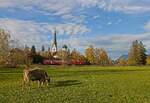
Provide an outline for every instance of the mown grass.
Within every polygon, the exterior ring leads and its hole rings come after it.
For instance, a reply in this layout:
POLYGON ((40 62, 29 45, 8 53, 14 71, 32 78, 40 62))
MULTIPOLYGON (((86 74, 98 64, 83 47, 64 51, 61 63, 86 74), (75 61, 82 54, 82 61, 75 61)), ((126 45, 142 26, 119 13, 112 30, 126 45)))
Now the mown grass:
POLYGON ((0 103, 150 103, 150 67, 147 66, 143 67, 110 67, 88 66, 77 67, 73 66, 69 67, 57 66, 39 66, 41 67, 47 71, 51 78, 51 85, 49 86, 44 86, 39 88, 36 84, 37 83, 32 83, 30 87, 31 88, 27 87, 22 88, 22 68, 13 69, 11 68, 0 68, 0 103))

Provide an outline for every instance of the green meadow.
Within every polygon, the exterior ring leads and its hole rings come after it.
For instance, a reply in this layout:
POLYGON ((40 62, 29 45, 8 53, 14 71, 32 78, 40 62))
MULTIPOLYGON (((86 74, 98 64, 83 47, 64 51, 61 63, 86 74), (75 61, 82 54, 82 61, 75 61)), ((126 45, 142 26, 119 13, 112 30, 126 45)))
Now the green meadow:
POLYGON ((50 86, 46 86, 38 87, 37 83, 36 82, 32 82, 30 86, 23 86, 22 83, 22 74, 23 68, 0 68, 0 103, 150 103, 150 68, 149 66, 133 67, 110 67, 88 66, 83 66, 79 67, 73 66, 41 66, 41 68, 45 69, 48 73, 51 78, 51 84, 50 86))

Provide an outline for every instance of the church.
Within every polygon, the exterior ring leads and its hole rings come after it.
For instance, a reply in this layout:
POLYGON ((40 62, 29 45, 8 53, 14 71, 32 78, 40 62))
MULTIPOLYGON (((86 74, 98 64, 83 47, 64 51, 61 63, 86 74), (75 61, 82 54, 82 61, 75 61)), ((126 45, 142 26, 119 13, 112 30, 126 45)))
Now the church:
POLYGON ((71 65, 83 65, 86 63, 84 61, 78 60, 77 61, 70 59, 68 59, 68 56, 70 56, 70 52, 69 51, 71 50, 69 50, 67 45, 63 45, 61 49, 58 49, 57 36, 57 34, 56 29, 53 35, 53 41, 51 45, 50 51, 49 52, 52 57, 51 59, 49 58, 50 59, 45 59, 43 62, 44 65, 60 65, 64 64, 71 65))
MULTIPOLYGON (((59 58, 57 54, 58 52, 57 38, 57 33, 55 29, 54 36, 53 42, 52 42, 50 51, 53 57, 55 58, 59 58)), ((63 51, 68 51, 69 50, 67 45, 63 45, 61 49, 63 51)))
MULTIPOLYGON (((69 50, 67 46, 68 45, 63 45, 61 49, 60 50, 58 49, 57 36, 57 32, 56 29, 53 35, 53 41, 51 45, 50 43, 51 46, 50 51, 49 51, 52 57, 52 59, 48 59, 43 61, 43 65, 44 64, 48 65, 46 64, 51 65, 58 65, 63 64, 64 62, 60 56, 59 58, 58 52, 62 51, 67 52, 69 50)), ((69 64, 69 62, 67 62, 64 64, 69 64)))

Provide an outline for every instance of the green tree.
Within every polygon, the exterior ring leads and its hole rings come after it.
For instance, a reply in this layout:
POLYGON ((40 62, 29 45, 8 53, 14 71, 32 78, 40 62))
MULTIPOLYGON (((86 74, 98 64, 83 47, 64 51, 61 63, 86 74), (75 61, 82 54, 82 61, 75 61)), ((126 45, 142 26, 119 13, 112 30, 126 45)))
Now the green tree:
POLYGON ((41 51, 44 52, 45 50, 45 48, 43 44, 42 47, 41 51))
POLYGON ((146 60, 147 56, 146 53, 146 49, 143 43, 140 41, 139 44, 139 52, 140 50, 139 57, 140 55, 139 65, 145 65, 146 64, 146 60))
MULTIPOLYGON (((41 60, 41 58, 36 52, 36 47, 33 45, 31 48, 31 50, 30 55, 32 59, 32 63, 37 63, 37 61, 42 61, 41 60), (40 57, 40 60, 37 59, 39 59, 40 57)), ((40 62, 38 62, 38 63, 39 63, 40 62)))
POLYGON ((31 54, 34 55, 36 54, 36 49, 34 45, 31 47, 31 54))

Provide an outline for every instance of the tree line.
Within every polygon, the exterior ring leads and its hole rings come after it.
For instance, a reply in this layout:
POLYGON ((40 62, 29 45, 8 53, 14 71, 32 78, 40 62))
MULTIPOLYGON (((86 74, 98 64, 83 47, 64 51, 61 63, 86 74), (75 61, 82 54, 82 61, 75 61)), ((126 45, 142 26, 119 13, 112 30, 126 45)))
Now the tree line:
MULTIPOLYGON (((149 65, 150 63, 150 56, 147 55, 145 45, 141 42, 143 41, 134 40, 129 50, 127 59, 122 58, 116 59, 118 60, 113 60, 109 57, 107 52, 105 49, 101 48, 96 48, 92 46, 89 46, 89 47, 85 49, 84 54, 81 53, 75 49, 74 49, 71 51, 67 48, 65 51, 61 49, 57 52, 57 54, 62 60, 67 61, 67 62, 72 60, 77 61, 85 61, 83 62, 87 65, 96 65, 107 66, 118 65, 122 66, 131 65, 149 65)), ((33 45, 31 48, 26 45, 24 48, 14 48, 10 46, 10 36, 9 32, 5 31, 4 29, 0 29, 0 65, 4 65, 8 66, 15 67, 18 65, 27 64, 42 64, 43 60, 46 59, 54 59, 53 56, 50 51, 50 48, 47 49, 49 50, 46 50, 44 46, 42 46, 40 51, 37 51, 35 46, 33 45)))

